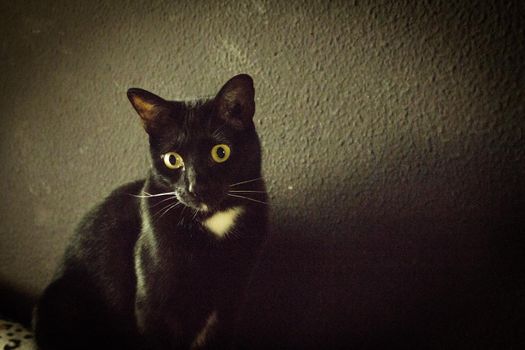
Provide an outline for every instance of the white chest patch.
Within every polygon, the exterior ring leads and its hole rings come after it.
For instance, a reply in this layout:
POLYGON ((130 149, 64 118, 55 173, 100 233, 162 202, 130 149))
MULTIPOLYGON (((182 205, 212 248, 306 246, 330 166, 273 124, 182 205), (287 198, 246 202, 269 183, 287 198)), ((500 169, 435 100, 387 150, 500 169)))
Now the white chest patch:
POLYGON ((221 238, 225 237, 232 229, 236 221, 239 217, 244 211, 243 207, 234 207, 224 211, 218 212, 213 215, 209 218, 203 221, 203 225, 212 233, 218 237, 221 238))

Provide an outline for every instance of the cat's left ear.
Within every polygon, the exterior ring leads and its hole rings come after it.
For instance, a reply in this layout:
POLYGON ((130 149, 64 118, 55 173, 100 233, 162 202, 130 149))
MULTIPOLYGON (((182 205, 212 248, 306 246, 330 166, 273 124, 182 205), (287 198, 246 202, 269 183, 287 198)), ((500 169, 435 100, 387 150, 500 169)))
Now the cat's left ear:
POLYGON ((169 102, 154 94, 145 90, 137 88, 132 88, 127 91, 127 96, 134 108, 140 116, 142 120, 145 129, 149 134, 153 134, 161 128, 169 113, 169 102))
POLYGON ((216 99, 219 117, 230 123, 234 127, 242 130, 252 123, 252 119, 255 113, 254 88, 252 78, 246 74, 240 74, 230 79, 221 89, 217 95, 215 101, 216 99))

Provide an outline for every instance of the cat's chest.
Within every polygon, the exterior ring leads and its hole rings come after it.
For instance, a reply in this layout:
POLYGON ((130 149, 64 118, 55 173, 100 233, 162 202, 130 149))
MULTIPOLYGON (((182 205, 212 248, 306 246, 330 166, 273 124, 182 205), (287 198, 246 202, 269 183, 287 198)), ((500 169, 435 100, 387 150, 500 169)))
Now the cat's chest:
POLYGON ((235 230, 237 225, 239 221, 243 215, 245 210, 242 206, 236 206, 223 211, 216 212, 209 217, 202 220, 201 224, 203 228, 213 236, 218 239, 222 239, 235 230))
MULTIPOLYGON (((206 284, 213 283, 219 277, 221 270, 229 270, 233 261, 233 257, 242 252, 235 249, 237 240, 227 241, 228 235, 243 236, 240 224, 246 214, 244 206, 236 206, 223 211, 216 212, 211 215, 200 220, 194 220, 172 227, 169 235, 170 239, 157 242, 154 259, 158 263, 151 266, 148 273, 156 276, 154 280, 161 280, 165 283, 175 283, 174 287, 179 285, 182 279, 193 286, 200 286, 205 289, 210 287, 206 284), (159 274, 164 277, 159 278, 159 274)), ((148 250, 151 254, 154 250, 148 250)), ((169 236, 165 234, 164 238, 169 236)))

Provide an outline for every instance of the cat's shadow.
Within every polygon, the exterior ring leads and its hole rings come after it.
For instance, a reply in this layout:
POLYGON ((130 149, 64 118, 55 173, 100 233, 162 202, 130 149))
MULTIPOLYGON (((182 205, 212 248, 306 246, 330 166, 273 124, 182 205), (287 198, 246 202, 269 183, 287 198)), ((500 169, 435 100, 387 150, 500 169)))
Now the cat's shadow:
POLYGON ((495 259, 500 259, 492 253, 498 250, 510 253, 512 249, 492 241, 492 237, 517 236, 518 232, 510 219, 518 208, 511 205, 501 219, 510 223, 504 227, 490 225, 490 219, 466 220, 460 217, 430 217, 416 214, 408 220, 394 215, 375 220, 364 213, 360 219, 328 223, 315 219, 308 222, 293 219, 274 222, 270 237, 253 275, 239 324, 238 348, 328 348, 382 349, 387 348, 443 348, 448 346, 470 348, 482 344, 492 344, 502 337, 511 336, 512 328, 498 326, 509 323, 505 309, 512 303, 493 299, 494 287, 504 290, 502 269, 506 268, 501 261, 494 265, 495 259), (494 243, 501 245, 491 251, 487 255, 487 247, 494 243), (491 332, 482 332, 487 327, 493 327, 491 332))

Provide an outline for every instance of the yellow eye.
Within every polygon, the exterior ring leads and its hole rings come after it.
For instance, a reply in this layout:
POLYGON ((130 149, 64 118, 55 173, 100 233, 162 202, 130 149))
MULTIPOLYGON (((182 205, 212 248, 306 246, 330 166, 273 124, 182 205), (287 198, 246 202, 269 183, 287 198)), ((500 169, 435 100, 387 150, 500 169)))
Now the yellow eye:
POLYGON ((177 169, 183 166, 184 164, 182 157, 177 153, 175 152, 169 152, 163 155, 162 154, 162 158, 166 167, 170 169, 177 169))
POLYGON ((211 155, 214 161, 218 163, 221 163, 227 161, 230 156, 231 151, 229 146, 225 144, 218 144, 213 147, 211 151, 211 155))

